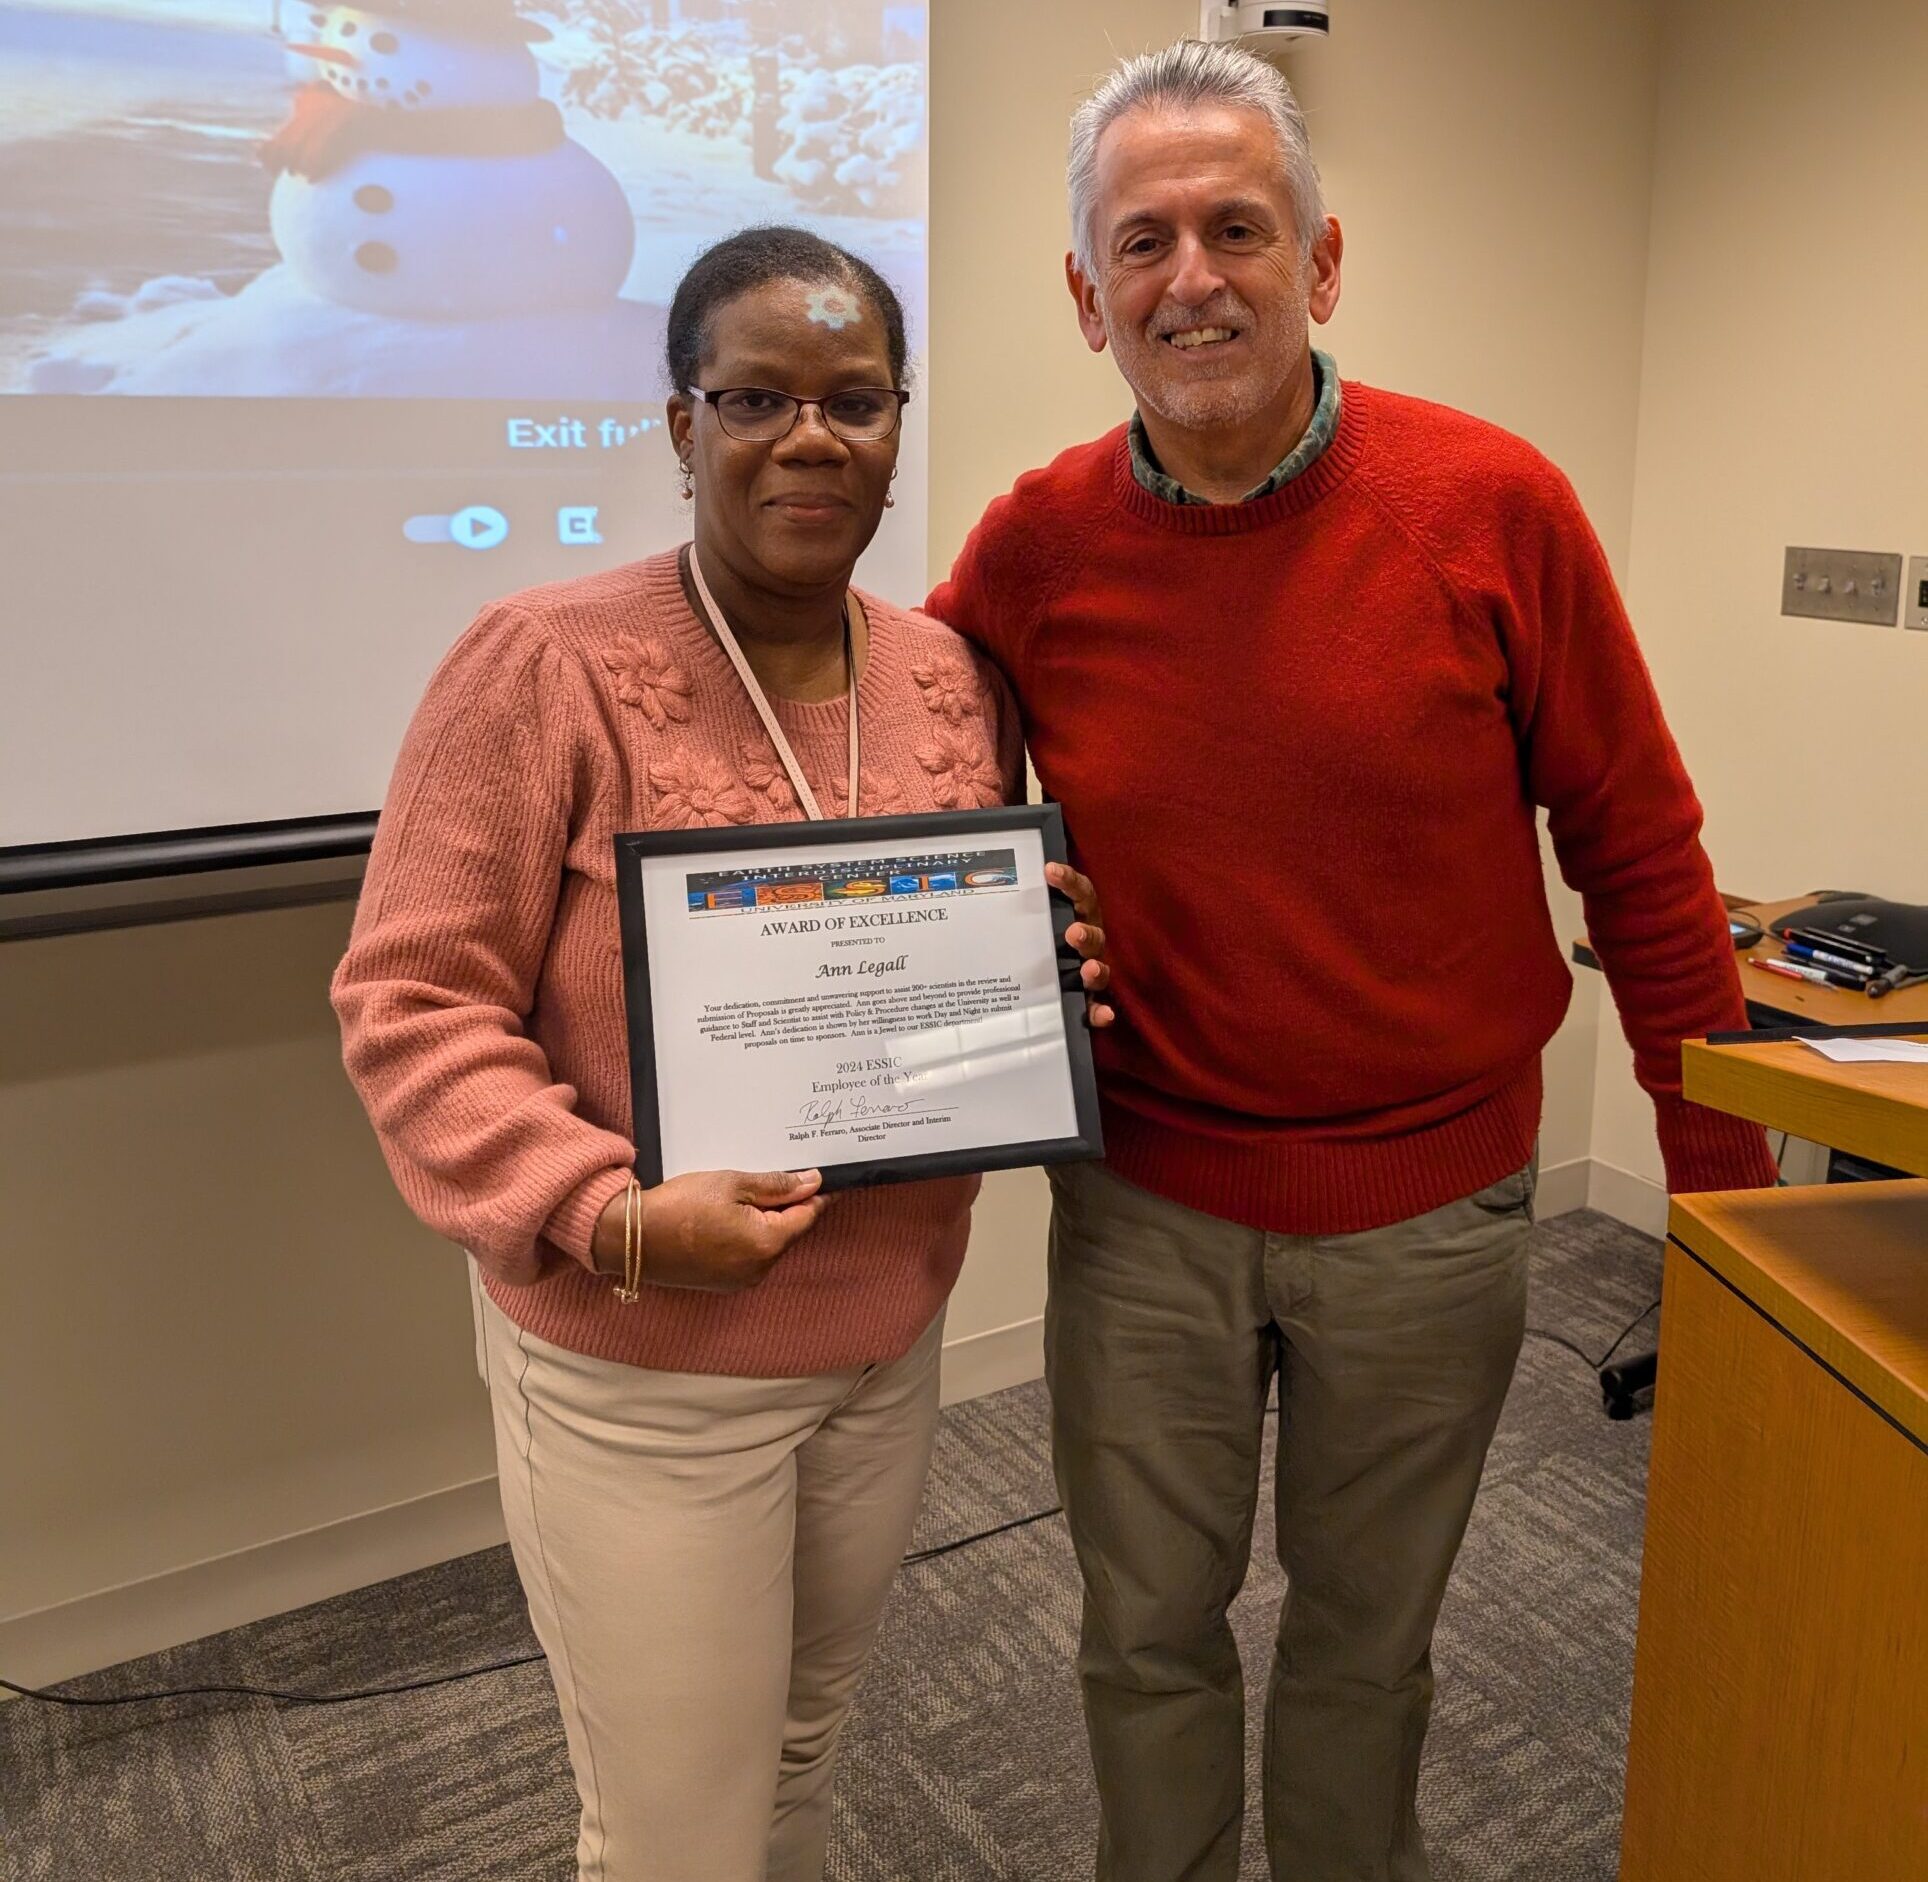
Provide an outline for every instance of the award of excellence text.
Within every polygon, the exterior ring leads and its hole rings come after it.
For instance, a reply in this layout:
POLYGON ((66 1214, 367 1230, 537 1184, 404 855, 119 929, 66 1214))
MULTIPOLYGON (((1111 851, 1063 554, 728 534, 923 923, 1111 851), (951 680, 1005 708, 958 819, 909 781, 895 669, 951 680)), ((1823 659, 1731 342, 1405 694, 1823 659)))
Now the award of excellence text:
POLYGON ((758 931, 765 936, 777 934, 807 934, 949 921, 950 910, 942 908, 916 908, 789 919, 766 920, 758 931))

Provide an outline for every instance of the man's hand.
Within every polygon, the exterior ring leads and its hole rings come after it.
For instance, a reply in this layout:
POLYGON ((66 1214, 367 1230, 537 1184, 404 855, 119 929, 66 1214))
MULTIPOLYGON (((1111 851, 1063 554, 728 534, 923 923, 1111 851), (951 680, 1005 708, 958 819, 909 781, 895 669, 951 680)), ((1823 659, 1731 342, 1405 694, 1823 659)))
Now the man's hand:
POLYGON ((1066 931, 1066 941, 1082 956, 1081 978, 1087 999, 1087 1022, 1094 1030, 1112 1025, 1116 1016, 1113 1005, 1097 997, 1110 987, 1110 974, 1102 912, 1094 886, 1086 876, 1065 864, 1049 863, 1044 870, 1049 884, 1071 898, 1079 920, 1066 931))
MULTIPOLYGON (((645 1283, 722 1292, 740 1291, 760 1284, 785 1251, 815 1223, 828 1201, 821 1193, 820 1171, 800 1173, 692 1172, 642 1192, 642 1279, 645 1283)), ((591 1247, 597 1271, 620 1277, 623 1271, 624 1195, 620 1191, 599 1216, 591 1247)))

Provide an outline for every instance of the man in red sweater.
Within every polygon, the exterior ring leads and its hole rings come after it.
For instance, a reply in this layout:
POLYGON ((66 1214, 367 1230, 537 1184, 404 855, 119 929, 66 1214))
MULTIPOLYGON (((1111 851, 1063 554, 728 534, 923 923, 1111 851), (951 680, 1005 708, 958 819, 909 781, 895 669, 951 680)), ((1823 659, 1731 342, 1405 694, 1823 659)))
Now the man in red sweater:
POLYGON ((1073 120, 1069 280, 1087 343, 1111 350, 1138 403, 1131 425, 1067 452, 994 503, 928 607, 991 653, 1016 689, 1037 773, 1109 904, 1122 1024, 1098 1039, 1108 1161, 1056 1172, 1046 1343, 1058 1474, 1086 1590, 1080 1669, 1102 1813, 1097 1873, 1106 1882, 1231 1882, 1243 1811, 1243 1688, 1226 1614, 1248 1559, 1267 1388, 1280 1384, 1277 1545, 1289 1578, 1266 1706, 1264 1820, 1274 1876, 1304 1882, 1421 1882, 1430 1873, 1413 1806, 1431 1694, 1430 1636, 1521 1342, 1543 1047, 1563 1018, 1572 984, 1545 900, 1535 807, 1584 909, 1656 1117, 1672 1190, 1764 1186, 1776 1175, 1761 1131, 1682 1100, 1681 1039, 1744 1024, 1744 1006, 1692 794, 1595 536, 1565 478, 1526 443, 1465 415, 1340 379, 1307 335, 1338 303, 1341 248, 1285 81, 1248 53, 1189 42, 1121 67, 1073 120))

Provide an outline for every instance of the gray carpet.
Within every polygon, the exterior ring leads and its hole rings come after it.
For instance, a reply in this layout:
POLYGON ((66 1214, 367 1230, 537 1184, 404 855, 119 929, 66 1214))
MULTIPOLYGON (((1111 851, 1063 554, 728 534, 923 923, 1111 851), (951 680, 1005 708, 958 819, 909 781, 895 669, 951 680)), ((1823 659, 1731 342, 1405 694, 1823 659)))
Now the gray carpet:
MULTIPOLYGON (((547 1669, 539 1663, 397 1698, 298 1709, 225 1698, 81 1713, 25 1702, 0 1706, 0 1880, 27 1882, 570 1882, 575 1803, 547 1669)), ((1561 1346, 1529 1337, 1437 1636, 1438 1695, 1420 1799, 1439 1882, 1610 1882, 1615 1874, 1649 1422, 1608 1423, 1590 1370, 1561 1346)), ((830 1882, 1072 1882, 1089 1874, 1095 1812, 1071 1667, 1078 1612, 1075 1569, 1061 1521, 1052 1518, 903 1571, 846 1743, 830 1865, 830 1882)), ((398 1682, 533 1650, 507 1550, 492 1550, 89 1677, 74 1692, 232 1681, 308 1690, 398 1682)), ((1029 1384, 946 1413, 917 1543, 927 1547, 1053 1504, 1043 1387, 1029 1384)), ((1584 1212, 1547 1223, 1536 1234, 1531 1321, 1597 1353, 1658 1291, 1658 1246, 1604 1217, 1584 1212)), ((1258 1705, 1280 1584, 1264 1523, 1235 1624, 1251 1683, 1252 1808, 1243 1876, 1264 1878, 1255 1806, 1258 1705)))

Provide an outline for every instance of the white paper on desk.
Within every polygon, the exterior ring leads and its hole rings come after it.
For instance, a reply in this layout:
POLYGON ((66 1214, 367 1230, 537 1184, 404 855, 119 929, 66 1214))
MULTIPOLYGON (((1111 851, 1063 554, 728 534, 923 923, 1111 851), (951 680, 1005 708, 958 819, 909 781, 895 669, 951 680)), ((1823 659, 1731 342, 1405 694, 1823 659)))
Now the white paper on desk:
POLYGON ((1805 1038, 1799 1042, 1837 1063, 1875 1062, 1879 1061, 1928 1064, 1928 1041, 1895 1038, 1885 1039, 1821 1039, 1805 1038))

